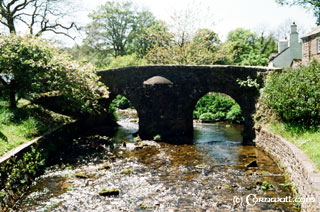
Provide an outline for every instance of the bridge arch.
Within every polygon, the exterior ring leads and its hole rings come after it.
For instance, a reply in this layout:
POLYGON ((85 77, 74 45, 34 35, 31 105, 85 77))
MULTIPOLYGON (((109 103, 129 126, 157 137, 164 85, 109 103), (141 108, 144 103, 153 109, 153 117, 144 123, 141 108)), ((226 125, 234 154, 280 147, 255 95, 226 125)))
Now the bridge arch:
POLYGON ((109 87, 111 98, 115 95, 120 94, 127 97, 134 105, 139 114, 139 135, 144 139, 149 139, 158 134, 163 138, 174 139, 178 139, 183 142, 192 141, 193 129, 193 118, 192 114, 195 105, 202 96, 209 92, 225 93, 235 100, 240 105, 245 119, 243 137, 245 142, 251 141, 255 138, 253 126, 254 126, 252 115, 255 111, 255 105, 258 94, 256 91, 252 92, 240 86, 238 80, 256 79, 260 73, 264 73, 274 69, 263 67, 225 66, 181 66, 167 65, 165 66, 152 66, 130 67, 98 71, 98 75, 102 77, 99 79, 109 87))

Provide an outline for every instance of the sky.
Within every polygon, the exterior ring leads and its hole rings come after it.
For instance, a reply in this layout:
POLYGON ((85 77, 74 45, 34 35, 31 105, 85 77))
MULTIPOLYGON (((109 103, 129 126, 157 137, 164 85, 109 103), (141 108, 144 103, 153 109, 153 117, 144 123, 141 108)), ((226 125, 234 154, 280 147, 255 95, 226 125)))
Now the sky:
MULTIPOLYGON (((287 6, 281 6, 276 4, 274 0, 132 0, 137 7, 141 9, 143 8, 152 12, 158 19, 170 22, 172 15, 188 8, 194 10, 199 16, 199 21, 197 21, 196 27, 204 27, 209 28, 219 34, 220 39, 224 40, 227 36, 228 32, 237 28, 243 28, 255 31, 262 29, 266 29, 270 31, 275 30, 289 20, 294 21, 301 29, 302 35, 308 32, 315 26, 315 19, 312 14, 303 8, 298 6, 291 7, 287 6)), ((81 0, 81 5, 84 9, 78 19, 79 22, 84 25, 90 22, 90 19, 86 16, 100 5, 104 4, 107 0, 81 0)))

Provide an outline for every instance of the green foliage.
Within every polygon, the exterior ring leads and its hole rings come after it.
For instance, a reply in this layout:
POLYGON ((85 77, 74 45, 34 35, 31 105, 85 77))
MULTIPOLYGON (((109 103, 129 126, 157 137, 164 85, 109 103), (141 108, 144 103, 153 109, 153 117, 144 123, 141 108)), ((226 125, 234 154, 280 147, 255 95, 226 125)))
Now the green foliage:
POLYGON ((272 190, 274 190, 272 185, 270 184, 266 181, 264 181, 263 183, 262 181, 261 189, 265 191, 272 190))
POLYGON ((300 149, 317 165, 318 169, 320 169, 320 126, 316 127, 306 127, 300 124, 296 123, 286 123, 274 120, 267 120, 270 122, 266 125, 270 131, 283 137, 287 140, 291 142, 300 149))
MULTIPOLYGON (((269 60, 268 58, 270 54, 276 50, 277 46, 275 40, 271 35, 267 36, 263 34, 259 35, 248 30, 239 28, 229 33, 227 40, 223 43, 221 43, 216 33, 207 29, 199 29, 191 40, 184 40, 181 44, 172 38, 176 36, 167 32, 165 36, 163 35, 161 40, 165 40, 167 42, 162 42, 159 46, 156 41, 152 49, 151 47, 145 57, 149 63, 156 64, 193 64, 197 65, 214 64, 231 64, 256 66, 260 65, 264 66, 268 65, 269 60)), ((151 37, 151 39, 158 39, 158 37, 151 37)))
POLYGON ((243 118, 241 109, 239 105, 238 104, 234 104, 227 113, 225 118, 228 122, 237 123, 242 123, 244 118, 243 118))
POLYGON ((27 138, 31 138, 37 136, 41 134, 41 132, 44 132, 44 129, 47 129, 41 121, 36 119, 32 117, 30 117, 22 123, 22 124, 19 128, 19 133, 23 136, 27 138))
POLYGON ((269 60, 268 58, 271 53, 275 51, 277 47, 275 40, 271 35, 265 36, 263 33, 259 36, 258 34, 254 33, 249 30, 239 28, 229 32, 226 42, 224 43, 225 47, 225 54, 232 57, 230 63, 238 65, 244 65, 257 66, 259 65, 264 66, 268 65, 269 60))
POLYGON ((309 65, 296 69, 287 69, 282 72, 276 72, 268 75, 267 82, 259 102, 270 110, 282 120, 289 123, 297 123, 309 127, 320 125, 320 70, 320 64, 313 60, 309 65))
POLYGON ((0 125, 7 125, 15 120, 15 113, 11 110, 10 110, 7 108, 1 108, 0 106, 0 115, 1 113, 0 120, 0 125))
POLYGON ((157 40, 154 41, 155 45, 150 49, 145 57, 149 63, 156 64, 194 64, 198 65, 209 64, 214 64, 216 60, 215 54, 219 48, 220 41, 216 33, 207 29, 199 29, 191 41, 186 41, 181 44, 177 42, 173 39, 174 35, 167 33, 168 34, 159 40, 164 40, 167 42, 160 42, 160 44, 157 43, 158 37, 152 37, 157 40))
POLYGON ((194 110, 193 115, 194 119, 198 119, 202 122, 210 122, 225 121, 235 123, 241 123, 243 122, 243 118, 241 109, 239 105, 232 99, 228 97, 224 96, 220 94, 207 94, 201 98, 197 103, 194 110))
POLYGON ((61 105, 61 108, 79 112, 83 114, 94 114, 104 110, 99 104, 99 100, 106 97, 108 93, 106 87, 98 81, 99 77, 95 74, 93 65, 82 63, 78 63, 70 59, 70 56, 56 48, 52 44, 45 40, 36 37, 28 36, 17 36, 12 34, 8 36, 4 35, 0 35, 0 73, 12 76, 13 80, 5 86, 4 90, 8 93, 12 91, 16 94, 18 98, 26 98, 31 100, 45 92, 58 92, 59 95, 63 96, 64 100, 61 105))
POLYGON ((131 102, 125 97, 120 95, 116 95, 118 96, 113 100, 112 105, 114 105, 116 108, 123 109, 133 108, 133 106, 131 102))
POLYGON ((320 7, 319 0, 275 0, 278 4, 283 5, 291 5, 289 6, 297 5, 301 6, 307 9, 312 11, 317 20, 316 23, 318 25, 320 25, 320 7))
POLYGON ((115 68, 131 66, 139 66, 146 65, 147 63, 145 59, 140 59, 135 55, 137 54, 133 54, 131 55, 118 56, 116 57, 111 59, 108 66, 105 68, 115 68))
POLYGON ((161 141, 161 135, 158 134, 154 136, 153 139, 155 141, 161 141))
POLYGON ((149 42, 141 35, 145 34, 146 29, 152 26, 155 22, 155 17, 149 11, 137 11, 132 3, 128 1, 121 2, 113 1, 108 1, 103 5, 101 6, 95 11, 88 16, 93 20, 86 28, 87 30, 87 37, 84 42, 90 47, 95 49, 103 55, 122 56, 128 54, 137 53, 137 55, 144 55, 147 48, 149 48, 149 42))
POLYGON ((45 109, 38 105, 28 104, 22 106, 21 102, 25 102, 21 99, 18 104, 18 108, 14 109, 10 109, 4 100, 0 100, 0 155, 24 143, 32 138, 39 136, 45 132, 71 120, 69 117, 63 116, 59 114, 54 113, 45 109))
POLYGON ((247 90, 251 90, 255 91, 259 92, 258 91, 260 88, 260 84, 258 83, 258 79, 253 79, 249 76, 248 75, 247 80, 243 80, 245 81, 238 79, 237 81, 241 88, 243 88, 247 90))
POLYGON ((32 182, 32 181, 37 175, 43 171, 46 159, 42 151, 38 149, 38 150, 33 148, 32 150, 23 154, 22 158, 17 160, 13 159, 8 160, 6 163, 1 165, 0 170, 0 189, 3 198, 0 198, 0 208, 6 208, 11 198, 15 199, 24 193, 28 187, 32 182))

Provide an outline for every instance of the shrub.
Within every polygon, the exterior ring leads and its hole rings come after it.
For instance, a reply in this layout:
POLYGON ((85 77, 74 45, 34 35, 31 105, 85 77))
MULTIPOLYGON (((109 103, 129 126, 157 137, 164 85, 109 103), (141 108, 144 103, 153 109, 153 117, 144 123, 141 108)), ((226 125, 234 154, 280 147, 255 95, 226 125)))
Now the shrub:
POLYGON ((242 123, 244 120, 244 118, 243 118, 241 109, 239 105, 235 104, 236 105, 233 105, 227 113, 226 118, 229 121, 235 123, 242 123))
POLYGON ((200 122, 204 122, 204 123, 208 122, 212 122, 214 118, 214 115, 212 113, 208 112, 206 113, 204 113, 200 115, 199 120, 200 122))
POLYGON ((10 124, 13 120, 14 122, 15 117, 15 114, 13 112, 6 108, 0 108, 0 125, 2 124, 4 125, 6 125, 10 124))
POLYGON ((19 127, 19 131, 24 137, 31 138, 40 134, 41 131, 43 131, 42 129, 45 127, 41 121, 37 120, 34 118, 31 117, 24 121, 23 121, 21 126, 19 127))
POLYGON ((133 107, 133 106, 129 100, 126 97, 119 95, 113 100, 113 104, 116 105, 114 106, 120 109, 134 108, 133 107))
POLYGON ((313 60, 309 65, 296 69, 286 69, 282 72, 277 72, 269 74, 268 76, 266 85, 262 92, 260 99, 261 108, 265 107, 278 117, 285 122, 298 123, 307 126, 315 126, 320 124, 320 64, 313 60))
POLYGON ((139 59, 136 55, 137 54, 133 54, 131 55, 118 56, 116 57, 111 59, 110 63, 105 67, 108 68, 115 68, 131 66, 137 66, 146 65, 147 63, 147 61, 143 59, 139 59))
POLYGON ((94 71, 95 67, 86 63, 78 63, 72 60, 70 56, 55 47, 49 42, 40 38, 29 36, 19 36, 11 34, 12 35, 0 35, 0 69, 1 73, 11 77, 11 81, 6 83, 4 88, 6 96, 10 93, 11 106, 15 107, 17 99, 15 98, 16 94, 18 98, 26 98, 31 100, 43 93, 48 92, 56 92, 64 98, 64 102, 61 107, 69 110, 92 114, 97 113, 103 109, 99 104, 99 99, 107 97, 108 93, 106 87, 98 81, 98 77, 94 71))
POLYGON ((226 96, 224 96, 220 94, 207 94, 201 98, 197 103, 194 110, 193 114, 193 118, 198 119, 202 122, 209 122, 226 121, 234 123, 242 123, 244 119, 243 118, 241 109, 239 105, 232 99, 226 96))

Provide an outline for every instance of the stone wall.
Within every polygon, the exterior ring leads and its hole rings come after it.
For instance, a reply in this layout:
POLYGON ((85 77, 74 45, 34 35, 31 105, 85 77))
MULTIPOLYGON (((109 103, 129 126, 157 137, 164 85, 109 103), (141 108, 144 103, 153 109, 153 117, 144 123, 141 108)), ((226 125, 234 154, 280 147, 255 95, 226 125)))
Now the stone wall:
POLYGON ((314 36, 306 38, 303 40, 302 55, 302 60, 303 64, 305 64, 309 62, 310 60, 315 59, 319 61, 320 63, 320 53, 318 53, 317 40, 320 39, 320 35, 316 35, 318 36, 314 36))
POLYGON ((242 110, 244 119, 243 141, 249 143, 255 138, 254 123, 252 117, 255 111, 255 106, 256 100, 259 94, 256 88, 240 85, 239 81, 247 81, 249 77, 255 80, 259 83, 263 84, 262 76, 270 71, 278 71, 281 69, 276 69, 264 67, 242 66, 224 66, 220 65, 210 66, 155 65, 151 66, 128 67, 98 71, 97 75, 101 76, 100 81, 104 83, 109 87, 111 100, 119 94, 128 98, 132 103, 138 113, 139 119, 139 136, 143 139, 151 139, 158 134, 167 141, 180 142, 192 142, 193 126, 193 111, 199 99, 209 92, 214 92, 226 94, 232 98, 238 103, 242 110))
POLYGON ((301 203, 302 211, 313 212, 320 211, 320 175, 319 171, 316 166, 304 153, 291 143, 280 136, 274 134, 263 128, 256 132, 256 147, 261 150, 265 152, 278 163, 279 167, 289 176, 290 180, 296 187, 298 191, 302 198, 315 198, 315 203, 301 203))

